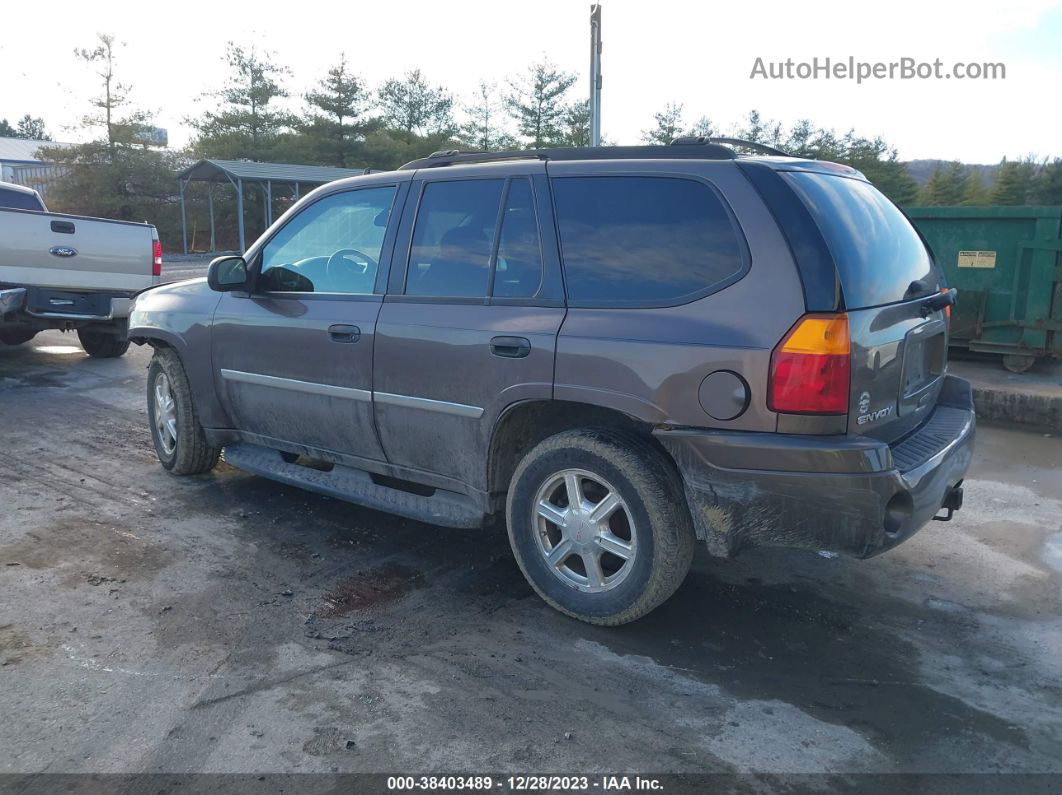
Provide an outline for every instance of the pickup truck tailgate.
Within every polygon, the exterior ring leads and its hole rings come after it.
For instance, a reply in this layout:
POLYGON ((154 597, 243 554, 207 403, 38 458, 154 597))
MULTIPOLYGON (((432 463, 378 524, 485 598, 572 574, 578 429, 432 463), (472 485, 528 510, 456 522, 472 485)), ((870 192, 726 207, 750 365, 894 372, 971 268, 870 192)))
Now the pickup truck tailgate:
POLYGON ((98 219, 44 212, 0 208, 0 284, 63 288, 73 290, 91 290, 133 292, 150 286, 158 281, 153 276, 153 242, 156 236, 155 228, 148 224, 98 219))

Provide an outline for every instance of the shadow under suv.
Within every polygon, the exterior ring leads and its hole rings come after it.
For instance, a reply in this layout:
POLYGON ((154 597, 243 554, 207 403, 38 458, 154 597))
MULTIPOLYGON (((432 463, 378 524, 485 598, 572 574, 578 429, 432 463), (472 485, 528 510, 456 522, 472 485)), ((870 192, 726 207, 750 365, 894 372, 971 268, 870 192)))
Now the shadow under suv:
POLYGON ((534 589, 553 607, 587 622, 616 625, 641 617, 674 593, 690 566, 696 539, 722 557, 753 545, 775 545, 869 557, 904 540, 941 511, 957 510, 973 446, 975 420, 969 384, 946 373, 948 318, 953 299, 927 247, 903 214, 858 172, 842 165, 776 156, 740 157, 720 143, 697 141, 672 146, 436 154, 396 170, 332 182, 299 200, 241 257, 219 257, 203 279, 154 288, 136 297, 129 336, 156 349, 149 372, 148 409, 155 446, 163 466, 176 474, 206 473, 220 458, 248 472, 437 525, 477 528, 504 514, 515 558, 534 589))

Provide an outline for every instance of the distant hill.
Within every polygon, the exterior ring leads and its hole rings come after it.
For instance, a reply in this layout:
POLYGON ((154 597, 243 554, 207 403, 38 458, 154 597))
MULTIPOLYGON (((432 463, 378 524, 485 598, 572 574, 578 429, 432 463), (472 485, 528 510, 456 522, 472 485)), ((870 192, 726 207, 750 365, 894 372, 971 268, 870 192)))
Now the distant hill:
MULTIPOLYGON (((904 164, 910 174, 920 187, 926 184, 938 166, 945 165, 953 161, 933 159, 920 159, 905 162, 904 164)), ((989 186, 993 183, 996 172, 999 168, 998 164, 987 165, 983 164, 964 164, 971 173, 978 173, 984 185, 989 186)))

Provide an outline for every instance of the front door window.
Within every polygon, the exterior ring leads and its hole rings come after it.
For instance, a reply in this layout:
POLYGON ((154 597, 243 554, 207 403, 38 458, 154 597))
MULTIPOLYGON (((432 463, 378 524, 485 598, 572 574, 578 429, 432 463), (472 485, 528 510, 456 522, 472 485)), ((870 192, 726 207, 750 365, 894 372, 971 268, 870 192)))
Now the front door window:
POLYGON ((264 247, 257 290, 265 292, 304 292, 354 294, 371 294, 374 290, 384 238, 396 191, 394 185, 336 193, 310 205, 287 223, 264 247))

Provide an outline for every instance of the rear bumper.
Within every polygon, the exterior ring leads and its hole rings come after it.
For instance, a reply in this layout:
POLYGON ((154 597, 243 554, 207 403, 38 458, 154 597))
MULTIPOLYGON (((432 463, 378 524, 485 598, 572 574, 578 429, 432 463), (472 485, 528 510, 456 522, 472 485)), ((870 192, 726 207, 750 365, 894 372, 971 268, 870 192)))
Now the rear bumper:
POLYGON ((22 309, 25 301, 26 292, 26 288, 0 288, 0 321, 6 315, 12 314, 22 309))
POLYGON ((132 300, 131 294, 121 293, 34 287, 0 287, 0 318, 17 319, 25 324, 44 327, 55 326, 67 326, 71 322, 110 322, 128 318, 132 300))
POLYGON ((748 546, 787 546, 866 557, 878 554, 906 540, 937 514, 948 495, 962 482, 972 457, 976 423, 970 386, 966 381, 948 375, 935 411, 916 432, 894 445, 863 438, 699 431, 695 430, 659 431, 656 435, 678 464, 696 529, 714 555, 729 556, 748 546))

